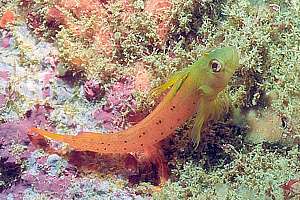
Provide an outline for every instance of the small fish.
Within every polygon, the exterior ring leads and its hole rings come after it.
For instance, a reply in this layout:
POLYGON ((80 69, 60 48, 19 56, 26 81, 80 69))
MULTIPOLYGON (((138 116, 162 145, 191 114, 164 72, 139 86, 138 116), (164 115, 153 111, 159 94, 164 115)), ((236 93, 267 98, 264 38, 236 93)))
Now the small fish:
POLYGON ((38 128, 30 128, 29 134, 35 134, 58 141, 66 143, 71 147, 79 151, 89 151, 101 153, 116 153, 123 154, 133 152, 142 152, 150 148, 173 133, 176 128, 180 126, 187 120, 197 113, 194 126, 191 132, 191 136, 194 142, 196 148, 199 144, 202 126, 207 120, 215 118, 221 113, 220 111, 226 107, 226 99, 222 93, 239 64, 239 57, 236 49, 232 47, 224 47, 215 49, 207 52, 198 60, 193 64, 171 76, 167 82, 151 91, 151 95, 159 95, 170 89, 159 104, 149 115, 136 125, 131 127, 126 130, 114 133, 106 133, 82 132, 75 136, 52 133, 38 128))

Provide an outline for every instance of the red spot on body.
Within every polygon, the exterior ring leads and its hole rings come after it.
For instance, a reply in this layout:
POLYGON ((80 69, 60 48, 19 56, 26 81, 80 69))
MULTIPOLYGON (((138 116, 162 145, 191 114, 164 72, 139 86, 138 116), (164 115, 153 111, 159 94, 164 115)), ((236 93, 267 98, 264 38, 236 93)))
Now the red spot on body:
POLYGON ((8 23, 13 23, 15 19, 14 14, 13 12, 8 10, 9 11, 4 12, 3 16, 1 18, 0 22, 0 26, 1 28, 5 28, 8 23))
POLYGON ((296 196, 300 196, 300 180, 292 179, 287 182, 279 186, 283 189, 284 193, 284 199, 291 199, 291 198, 296 196))
POLYGON ((290 180, 287 182, 279 186, 281 187, 281 188, 287 191, 287 190, 291 190, 292 186, 296 183, 300 181, 299 180, 295 180, 294 179, 290 180))

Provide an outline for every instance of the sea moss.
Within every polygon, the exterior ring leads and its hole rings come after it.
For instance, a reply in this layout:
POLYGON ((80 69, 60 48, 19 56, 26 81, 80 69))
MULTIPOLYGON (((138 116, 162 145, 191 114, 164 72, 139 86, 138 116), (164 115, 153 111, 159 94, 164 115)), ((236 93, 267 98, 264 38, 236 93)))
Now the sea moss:
POLYGON ((299 179, 299 170, 297 167, 299 164, 299 150, 296 148, 285 150, 281 152, 266 150, 266 147, 258 146, 246 154, 242 153, 234 152, 236 159, 222 168, 209 172, 201 167, 199 164, 191 162, 186 163, 184 169, 176 171, 179 177, 179 179, 166 185, 161 192, 154 195, 154 199, 171 199, 175 198, 180 199, 263 199, 267 198, 274 199, 283 199, 283 191, 280 185, 291 179, 299 179))
POLYGON ((265 3, 254 5, 247 1, 237 4, 233 1, 229 5, 225 7, 228 17, 217 35, 224 35, 224 42, 230 44, 235 45, 241 50, 241 68, 238 74, 234 78, 233 86, 238 83, 245 85, 246 89, 243 108, 247 110, 251 109, 268 108, 275 112, 282 120, 288 122, 285 126, 288 135, 297 135, 299 131, 299 97, 300 88, 297 82, 300 76, 299 59, 299 40, 295 39, 300 35, 299 23, 299 3, 294 2, 294 5, 283 6, 278 10, 274 10, 271 4, 265 3))

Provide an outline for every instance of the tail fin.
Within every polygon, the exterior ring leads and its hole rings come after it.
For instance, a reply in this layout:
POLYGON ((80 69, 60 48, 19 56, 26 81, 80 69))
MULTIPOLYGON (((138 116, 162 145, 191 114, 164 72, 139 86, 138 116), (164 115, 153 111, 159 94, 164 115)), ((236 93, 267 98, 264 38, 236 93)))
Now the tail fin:
POLYGON ((130 152, 135 151, 142 148, 142 147, 133 142, 131 142, 131 138, 127 137, 132 134, 124 134, 124 132, 120 133, 106 134, 100 133, 86 132, 82 132, 77 135, 63 135, 50 132, 41 129, 35 128, 30 128, 29 134, 35 136, 36 133, 39 136, 51 139, 68 144, 71 147, 79 151, 89 151, 101 153, 126 153, 130 152))
POLYGON ((68 136, 54 133, 46 131, 41 129, 35 128, 30 128, 29 130, 29 134, 34 135, 34 133, 44 137, 52 139, 58 141, 62 142, 66 142, 66 138, 71 137, 73 136, 68 136))

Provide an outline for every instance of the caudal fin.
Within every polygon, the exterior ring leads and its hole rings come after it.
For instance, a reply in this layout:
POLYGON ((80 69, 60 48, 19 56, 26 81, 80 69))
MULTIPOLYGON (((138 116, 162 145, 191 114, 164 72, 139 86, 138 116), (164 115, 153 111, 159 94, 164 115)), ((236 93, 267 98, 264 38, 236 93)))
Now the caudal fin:
POLYGON ((62 135, 46 131, 41 129, 35 128, 30 128, 29 130, 29 134, 32 135, 37 134, 44 137, 58 141, 65 142, 67 136, 66 135, 62 135))

